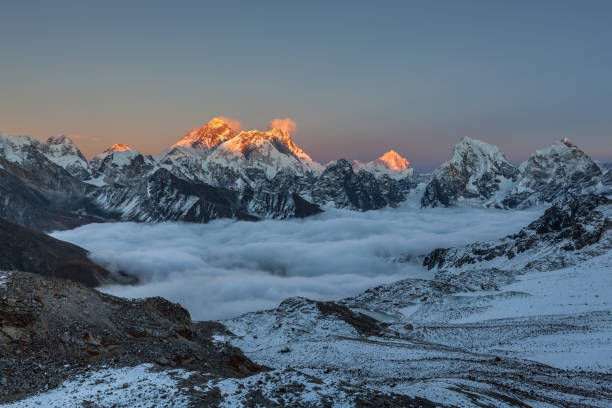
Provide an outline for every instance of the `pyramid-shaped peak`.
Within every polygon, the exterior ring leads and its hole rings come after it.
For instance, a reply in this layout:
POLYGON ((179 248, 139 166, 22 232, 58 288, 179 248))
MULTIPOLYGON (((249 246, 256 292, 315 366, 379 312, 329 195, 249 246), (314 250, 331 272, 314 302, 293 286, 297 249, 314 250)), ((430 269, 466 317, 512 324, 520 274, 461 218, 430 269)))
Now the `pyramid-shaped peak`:
POLYGON ((408 169, 410 165, 409 161, 403 157, 395 151, 391 149, 376 160, 383 164, 387 167, 392 170, 399 171, 404 171, 408 169))
POLYGON ((172 145, 172 147, 181 146, 203 151, 207 151, 225 141, 234 137, 240 126, 239 122, 222 117, 214 117, 205 125, 199 128, 195 128, 191 130, 181 139, 176 143, 172 145))
POLYGON ((134 150, 132 148, 125 144, 121 143, 116 143, 118 144, 114 144, 106 149, 106 150, 103 152, 108 153, 126 151, 134 150))

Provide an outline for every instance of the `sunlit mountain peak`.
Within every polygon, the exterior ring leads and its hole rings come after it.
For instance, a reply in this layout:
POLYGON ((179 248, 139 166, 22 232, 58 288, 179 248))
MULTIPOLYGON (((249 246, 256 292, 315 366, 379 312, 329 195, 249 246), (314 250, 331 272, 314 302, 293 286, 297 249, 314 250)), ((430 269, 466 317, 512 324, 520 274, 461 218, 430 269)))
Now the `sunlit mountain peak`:
POLYGON ((202 127, 190 130, 184 137, 171 146, 173 147, 180 146, 203 151, 207 151, 221 143, 232 138, 237 134, 235 133, 240 127, 239 122, 223 117, 214 117, 207 124, 202 127))
POLYGON ((106 149, 104 152, 106 153, 117 152, 133 150, 132 148, 122 143, 116 143, 118 144, 114 144, 106 149))
POLYGON ((404 171, 409 168, 410 164, 408 160, 400 155, 394 150, 390 150, 377 159, 380 162, 386 165, 389 169, 397 171, 404 171))

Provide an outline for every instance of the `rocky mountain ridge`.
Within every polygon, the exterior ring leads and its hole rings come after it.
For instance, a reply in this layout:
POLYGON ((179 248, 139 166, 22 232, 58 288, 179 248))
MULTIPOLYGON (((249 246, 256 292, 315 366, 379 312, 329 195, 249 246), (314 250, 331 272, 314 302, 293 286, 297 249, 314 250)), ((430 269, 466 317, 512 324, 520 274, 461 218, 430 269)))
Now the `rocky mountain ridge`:
POLYGON ((455 148, 451 159, 434 172, 421 201, 423 207, 447 207, 459 205, 522 209, 533 206, 565 201, 578 194, 597 193, 611 194, 612 190, 610 179, 592 159, 575 145, 566 139, 554 143, 550 146, 536 151, 517 168, 509 163, 497 147, 465 137, 455 148))
POLYGON ((144 221, 185 220, 204 222, 220 217, 236 217, 240 219, 275 218, 281 219, 314 215, 324 208, 339 208, 363 211, 398 206, 410 195, 423 193, 420 205, 427 207, 463 205, 505 208, 520 208, 566 201, 573 195, 587 193, 609 194, 612 190, 612 176, 569 141, 564 140, 536 152, 519 167, 512 166, 497 147, 465 137, 454 149, 452 158, 428 177, 416 174, 406 159, 392 150, 369 163, 351 163, 341 158, 323 167, 297 146, 287 131, 279 129, 236 131, 221 118, 215 118, 201 128, 194 129, 167 151, 154 157, 142 154, 123 144, 115 144, 87 162, 69 137, 58 135, 43 142, 24 136, 0 135, 0 159, 7 162, 0 170, 8 199, 0 206, 0 214, 8 214, 9 220, 39 229, 65 228, 96 218, 144 221), (33 215, 32 220, 25 219, 25 207, 33 215), (415 187, 425 182, 424 191, 415 187))
POLYGON ((261 132, 256 130, 236 132, 221 118, 215 118, 201 128, 194 129, 167 151, 155 157, 142 154, 119 142, 87 161, 71 139, 61 135, 49 138, 46 143, 24 136, 0 135, 0 159, 10 162, 0 168, 4 175, 3 182, 15 197, 6 201, 0 211, 17 223, 44 230, 72 227, 95 217, 109 220, 160 221, 182 220, 203 223, 222 216, 243 219, 304 217, 321 212, 319 205, 358 210, 366 210, 398 205, 405 197, 398 191, 406 191, 411 169, 396 156, 392 158, 401 167, 400 176, 373 177, 365 169, 355 172, 349 164, 340 175, 336 166, 330 165, 327 172, 295 144, 287 131, 275 128, 261 132), (45 183, 64 180, 67 186, 55 186, 50 193, 47 185, 21 186, 23 179, 45 178, 45 183), (343 179, 332 186, 342 191, 332 191, 323 187, 333 177, 343 179), (41 215, 28 221, 20 208, 37 207, 27 212, 41 215), (63 216, 76 221, 56 221, 63 216), (47 217, 55 207, 58 213, 52 217, 47 217))
POLYGON ((574 254, 586 246, 590 247, 591 255, 605 252, 612 242, 612 200, 604 195, 587 194, 575 197, 570 201, 556 204, 547 209, 542 216, 515 234, 502 238, 498 241, 484 242, 477 242, 463 248, 444 248, 436 249, 425 257, 423 265, 429 269, 448 270, 459 271, 472 268, 476 264, 487 267, 508 268, 515 270, 538 270, 563 267, 579 262, 581 258, 575 258, 574 254))

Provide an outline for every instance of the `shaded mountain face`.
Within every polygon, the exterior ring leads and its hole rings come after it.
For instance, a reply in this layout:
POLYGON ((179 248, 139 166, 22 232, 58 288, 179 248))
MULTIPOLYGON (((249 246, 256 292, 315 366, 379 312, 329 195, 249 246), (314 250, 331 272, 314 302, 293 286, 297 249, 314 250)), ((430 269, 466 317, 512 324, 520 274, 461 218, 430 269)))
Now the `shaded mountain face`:
POLYGON ((394 185, 390 178, 386 177, 387 185, 380 181, 372 174, 362 170, 355 174, 351 165, 346 159, 341 159, 329 165, 315 182, 312 188, 310 196, 315 203, 323 205, 331 205, 337 208, 343 208, 361 210, 370 210, 379 209, 389 205, 394 206, 405 199, 399 188, 394 185))
POLYGON ((81 180, 86 180, 90 178, 89 164, 87 160, 69 137, 65 135, 58 135, 47 138, 46 144, 41 144, 41 149, 44 155, 50 160, 67 171, 73 176, 81 180))
POLYGON ((422 201, 424 207, 451 206, 463 201, 473 201, 487 202, 491 199, 506 186, 516 181, 519 171, 509 163, 497 147, 486 143, 465 137, 460 143, 455 146, 452 159, 444 164, 434 172, 432 178, 425 191, 422 201))
POLYGON ((115 184, 101 187, 95 190, 92 194, 95 203, 98 207, 124 221, 144 221, 148 222, 171 221, 180 221, 204 223, 214 219, 223 218, 234 218, 244 220, 256 220, 257 218, 249 214, 243 209, 236 193, 226 189, 213 187, 204 183, 191 182, 178 178, 163 168, 155 171, 151 174, 138 179, 128 186, 123 186, 115 184))
POLYGON ((102 267, 93 263, 88 257, 88 252, 84 249, 66 242, 58 240, 47 235, 0 219, 0 270, 15 270, 32 272, 44 276, 69 280, 82 283, 91 287, 117 282, 117 278, 102 267))
POLYGON ((156 166, 155 160, 150 156, 144 155, 123 144, 115 144, 93 158, 90 163, 90 172, 93 179, 98 179, 106 184, 111 184, 115 183, 123 185, 130 185, 134 183, 138 183, 142 177, 153 171, 156 166))
POLYGON ((2 196, 0 203, 0 217, 27 227, 46 231, 71 228, 97 220, 95 211, 91 212, 86 211, 89 206, 88 194, 93 188, 74 177, 66 170, 47 158, 41 149, 42 143, 27 137, 0 135, 0 189, 2 196))
POLYGON ((424 258, 423 265, 429 269, 459 269, 472 268, 474 264, 490 267, 522 269, 537 269, 550 268, 542 259, 546 259, 550 262, 559 263, 554 267, 560 267, 577 262, 571 258, 574 252, 591 245, 591 253, 597 253, 597 243, 604 247, 612 242, 612 200, 603 195, 588 194, 575 197, 569 201, 554 205, 545 211, 543 215, 516 234, 512 234, 497 241, 478 242, 462 248, 436 249, 424 258))

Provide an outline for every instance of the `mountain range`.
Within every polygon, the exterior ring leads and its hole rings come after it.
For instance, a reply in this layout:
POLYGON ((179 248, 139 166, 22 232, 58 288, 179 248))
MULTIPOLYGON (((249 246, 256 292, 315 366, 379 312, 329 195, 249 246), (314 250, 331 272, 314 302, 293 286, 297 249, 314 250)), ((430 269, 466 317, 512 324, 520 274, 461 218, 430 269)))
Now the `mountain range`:
POLYGON ((287 131, 277 128, 236 132, 221 118, 214 118, 204 126, 193 130, 160 154, 154 156, 143 154, 124 144, 115 144, 88 161, 69 137, 61 135, 51 137, 44 142, 25 136, 0 135, 0 186, 4 199, 0 205, 0 216, 18 224, 41 230, 66 229, 86 223, 105 220, 206 222, 218 218, 255 219, 307 217, 333 207, 362 211, 398 206, 410 195, 421 195, 420 202, 423 207, 476 206, 503 208, 522 208, 565 200, 568 196, 585 193, 605 193, 612 189, 612 170, 598 164, 567 139, 536 152, 517 168, 509 163, 497 147, 466 137, 455 146, 452 157, 430 175, 417 174, 407 160, 392 150, 373 161, 365 163, 340 159, 323 165, 315 161, 295 143, 287 131))

